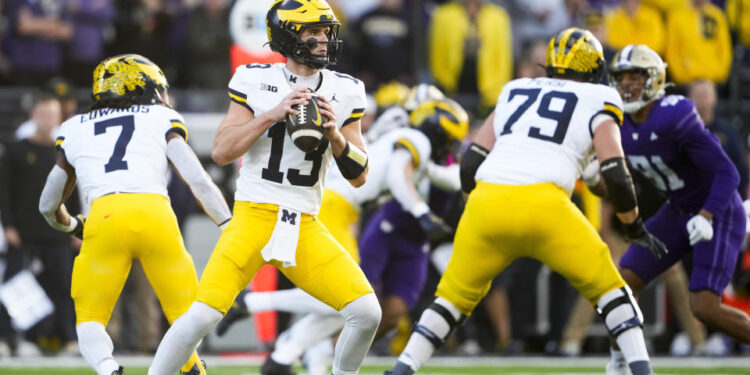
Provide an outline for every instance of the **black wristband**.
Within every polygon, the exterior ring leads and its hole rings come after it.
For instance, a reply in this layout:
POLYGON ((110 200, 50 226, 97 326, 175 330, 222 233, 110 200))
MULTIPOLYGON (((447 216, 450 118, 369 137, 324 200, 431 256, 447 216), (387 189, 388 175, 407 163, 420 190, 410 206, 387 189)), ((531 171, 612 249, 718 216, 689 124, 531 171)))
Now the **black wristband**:
POLYGON ((616 157, 601 162, 600 173, 606 184, 609 198, 613 204, 615 212, 620 213, 627 212, 637 207, 637 202, 635 190, 633 183, 632 178, 622 157, 616 157))
POLYGON ((343 177, 349 180, 354 179, 361 175, 365 170, 368 164, 368 157, 364 152, 353 146, 347 141, 345 148, 340 157, 335 157, 336 163, 343 177))
POLYGON ((473 190, 476 184, 475 179, 475 174, 479 167, 486 158, 489 152, 488 150, 474 143, 472 143, 467 149, 465 153, 463 154, 460 166, 460 173, 461 187, 462 191, 469 193, 473 190))

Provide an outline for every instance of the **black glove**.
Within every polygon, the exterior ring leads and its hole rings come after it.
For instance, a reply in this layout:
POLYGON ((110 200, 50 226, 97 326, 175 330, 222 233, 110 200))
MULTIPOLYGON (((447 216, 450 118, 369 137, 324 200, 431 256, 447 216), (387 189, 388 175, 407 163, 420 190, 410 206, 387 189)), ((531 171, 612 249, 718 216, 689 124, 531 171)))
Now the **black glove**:
POLYGON ((74 216, 70 219, 75 221, 75 228, 70 232, 68 233, 80 239, 83 239, 83 231, 84 227, 85 219, 81 214, 74 216))
POLYGON ((649 250, 657 260, 668 253, 668 250, 663 242, 648 232, 645 227, 642 220, 639 216, 635 221, 629 224, 623 224, 623 229, 627 240, 645 248, 649 250))
POLYGON ((453 231, 450 226, 449 226, 438 216, 431 212, 427 212, 419 217, 418 220, 421 227, 427 235, 429 241, 434 244, 452 240, 453 231))

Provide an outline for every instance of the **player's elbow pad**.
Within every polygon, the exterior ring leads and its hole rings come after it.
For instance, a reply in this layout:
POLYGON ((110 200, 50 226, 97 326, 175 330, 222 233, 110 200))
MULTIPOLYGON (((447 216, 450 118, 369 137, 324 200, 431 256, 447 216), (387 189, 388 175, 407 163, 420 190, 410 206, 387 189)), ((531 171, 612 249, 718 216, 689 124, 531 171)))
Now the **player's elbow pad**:
POLYGON ((473 190, 476 184, 475 179, 475 175, 479 167, 486 158, 489 152, 488 150, 474 143, 472 143, 463 155, 460 166, 460 178, 462 191, 469 193, 473 190))
POLYGON ((340 156, 335 158, 337 166, 341 172, 342 176, 348 180, 354 179, 360 176, 365 170, 368 164, 368 158, 367 154, 356 146, 347 141, 345 148, 340 156))
POLYGON ((616 157, 607 160, 601 163, 600 173, 606 184, 609 198, 613 205, 616 212, 620 213, 629 211, 637 207, 637 200, 632 178, 622 157, 616 157))

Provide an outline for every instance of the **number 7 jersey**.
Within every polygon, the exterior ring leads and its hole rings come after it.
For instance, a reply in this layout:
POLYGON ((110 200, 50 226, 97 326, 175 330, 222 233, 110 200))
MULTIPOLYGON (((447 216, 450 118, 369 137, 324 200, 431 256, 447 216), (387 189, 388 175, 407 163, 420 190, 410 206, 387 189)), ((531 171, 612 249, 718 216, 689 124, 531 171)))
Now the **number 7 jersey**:
POLYGON ((160 105, 135 105, 126 109, 103 108, 74 116, 62 124, 60 135, 56 141, 56 146, 64 152, 67 160, 75 170, 79 186, 88 204, 104 195, 117 192, 132 193, 154 193, 167 197, 168 161, 166 154, 168 132, 176 132, 187 139, 187 130, 182 116, 170 108, 160 105))
POLYGON ((591 152, 594 131, 601 122, 600 114, 611 117, 618 125, 622 123, 622 100, 614 89, 604 85, 549 78, 522 78, 511 81, 504 86, 495 108, 493 128, 496 140, 493 148, 477 172, 476 180, 507 185, 526 185, 552 182, 570 194, 591 152))

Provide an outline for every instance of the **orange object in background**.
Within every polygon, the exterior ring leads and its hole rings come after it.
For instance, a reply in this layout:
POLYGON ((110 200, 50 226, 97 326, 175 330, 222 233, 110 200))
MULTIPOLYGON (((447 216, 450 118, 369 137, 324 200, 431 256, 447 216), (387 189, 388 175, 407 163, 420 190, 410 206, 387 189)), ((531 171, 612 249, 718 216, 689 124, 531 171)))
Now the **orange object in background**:
MULTIPOLYGON (((255 323, 257 336, 260 341, 266 344, 274 341, 278 335, 277 328, 277 315, 275 311, 253 313, 253 319, 255 323)), ((275 267, 271 265, 264 265, 259 270, 250 285, 250 289, 255 292, 262 291, 272 291, 277 290, 278 280, 278 273, 275 267)))
POLYGON ((258 64, 271 63, 284 62, 287 60, 281 54, 273 52, 263 53, 261 54, 248 52, 248 51, 236 44, 233 44, 230 50, 230 58, 232 69, 232 75, 238 66, 253 63, 260 63, 258 64))

